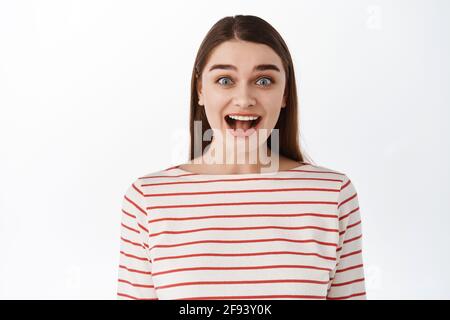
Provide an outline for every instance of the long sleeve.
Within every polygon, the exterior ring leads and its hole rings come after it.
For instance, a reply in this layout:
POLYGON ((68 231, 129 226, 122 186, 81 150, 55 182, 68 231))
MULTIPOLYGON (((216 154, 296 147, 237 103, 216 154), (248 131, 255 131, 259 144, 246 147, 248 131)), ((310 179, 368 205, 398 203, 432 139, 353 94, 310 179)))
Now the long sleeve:
POLYGON ((141 299, 158 300, 152 278, 152 265, 148 250, 148 233, 147 215, 144 195, 140 187, 139 178, 130 186, 123 197, 122 204, 120 234, 120 252, 118 273, 117 296, 117 300, 132 300, 141 299))
POLYGON ((339 229, 339 242, 336 253, 337 258, 335 267, 330 274, 330 281, 328 288, 327 299, 341 299, 366 300, 365 284, 362 249, 362 230, 361 217, 357 192, 353 184, 346 174, 344 177, 339 194, 338 199, 339 229))

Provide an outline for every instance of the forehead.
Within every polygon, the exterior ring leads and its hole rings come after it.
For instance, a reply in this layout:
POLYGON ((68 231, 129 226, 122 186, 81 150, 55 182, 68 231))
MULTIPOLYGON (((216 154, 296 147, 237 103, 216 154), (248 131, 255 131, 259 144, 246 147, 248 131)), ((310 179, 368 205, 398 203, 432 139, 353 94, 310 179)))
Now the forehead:
POLYGON ((270 47, 268 45, 239 40, 231 40, 222 43, 213 49, 205 67, 205 71, 209 69, 209 67, 215 64, 230 64, 235 65, 238 69, 238 71, 251 72, 254 66, 262 64, 274 64, 279 67, 280 71, 284 71, 282 60, 274 50, 270 47))

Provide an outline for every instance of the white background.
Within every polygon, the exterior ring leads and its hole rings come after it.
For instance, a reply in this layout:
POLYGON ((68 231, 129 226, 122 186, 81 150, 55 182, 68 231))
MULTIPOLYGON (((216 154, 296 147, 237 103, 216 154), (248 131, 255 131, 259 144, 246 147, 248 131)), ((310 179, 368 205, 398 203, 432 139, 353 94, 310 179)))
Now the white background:
POLYGON ((137 177, 184 162, 187 158, 190 78, 196 52, 207 31, 221 17, 237 14, 253 14, 265 19, 279 31, 287 43, 293 58, 298 84, 302 145, 316 164, 344 172, 352 179, 359 196, 363 230, 363 249, 368 299, 450 299, 449 249, 450 237, 449 111, 450 65, 450 1, 425 0, 267 1, 91 1, 1 1, 0 7, 0 299, 115 299, 119 252, 120 205, 125 191, 137 177))

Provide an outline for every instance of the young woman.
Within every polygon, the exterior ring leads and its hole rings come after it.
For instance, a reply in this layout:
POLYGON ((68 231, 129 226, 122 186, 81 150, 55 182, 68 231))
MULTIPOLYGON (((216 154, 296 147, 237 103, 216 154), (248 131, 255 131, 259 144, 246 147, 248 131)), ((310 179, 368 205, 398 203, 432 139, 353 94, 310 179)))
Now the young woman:
POLYGON ((238 15, 221 19, 209 31, 199 49, 192 74, 190 130, 191 135, 190 157, 189 162, 138 177, 125 192, 122 208, 121 245, 117 299, 366 299, 362 253, 362 232, 358 199, 354 185, 346 174, 307 162, 298 145, 298 123, 296 85, 292 60, 285 42, 272 26, 259 17, 238 15))

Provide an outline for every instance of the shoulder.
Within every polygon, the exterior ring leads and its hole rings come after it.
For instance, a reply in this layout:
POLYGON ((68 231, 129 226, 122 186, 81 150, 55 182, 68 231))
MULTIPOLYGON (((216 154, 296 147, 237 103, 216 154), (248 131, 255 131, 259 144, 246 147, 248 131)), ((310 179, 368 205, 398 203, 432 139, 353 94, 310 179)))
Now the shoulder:
POLYGON ((322 166, 320 165, 307 162, 305 162, 306 165, 304 166, 305 170, 310 171, 315 173, 319 173, 322 175, 326 175, 340 179, 343 181, 349 180, 348 175, 344 172, 340 170, 330 167, 326 166, 322 166))
POLYGON ((135 202, 146 201, 142 199, 144 199, 149 188, 151 188, 153 185, 162 184, 172 177, 177 177, 175 172, 176 167, 169 167, 161 169, 148 172, 130 179, 127 186, 125 193, 124 200, 129 200, 130 199, 135 202))
POLYGON ((319 174, 321 178, 329 179, 338 183, 338 187, 341 193, 356 193, 356 188, 354 182, 351 177, 348 173, 338 169, 326 166, 321 166, 316 164, 309 163, 308 162, 304 169, 319 174))
POLYGON ((132 184, 133 184, 140 189, 143 185, 144 187, 146 183, 151 183, 152 180, 155 181, 162 179, 174 177, 178 176, 177 175, 177 167, 179 166, 172 166, 168 167, 156 170, 144 172, 143 174, 136 177, 132 180, 132 184))

